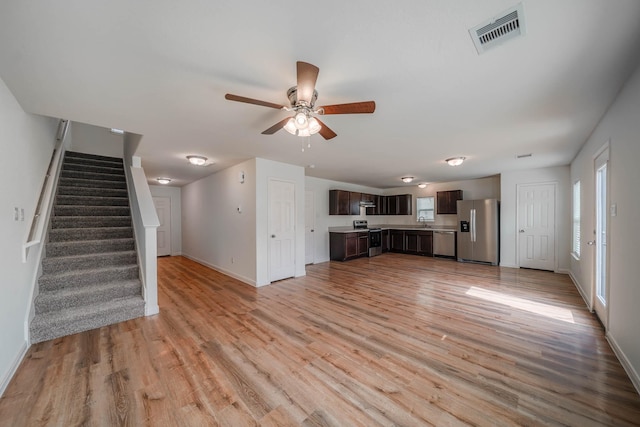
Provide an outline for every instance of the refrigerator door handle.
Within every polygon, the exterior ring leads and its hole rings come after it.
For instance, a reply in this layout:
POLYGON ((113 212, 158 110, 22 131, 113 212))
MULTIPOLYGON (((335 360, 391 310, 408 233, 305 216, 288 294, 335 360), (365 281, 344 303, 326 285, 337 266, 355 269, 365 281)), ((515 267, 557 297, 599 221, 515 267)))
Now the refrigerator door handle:
POLYGON ((470 213, 471 217, 470 232, 471 230, 471 240, 472 242, 476 242, 476 209, 471 209, 470 213))

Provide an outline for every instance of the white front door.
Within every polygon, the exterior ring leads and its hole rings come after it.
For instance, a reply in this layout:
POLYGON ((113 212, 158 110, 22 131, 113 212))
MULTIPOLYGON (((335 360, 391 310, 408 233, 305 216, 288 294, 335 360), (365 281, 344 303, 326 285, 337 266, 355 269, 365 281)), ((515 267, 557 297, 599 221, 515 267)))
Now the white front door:
POLYGON ((594 240, 588 243, 595 244, 595 268, 594 275, 595 295, 594 308, 596 313, 606 329, 608 324, 608 255, 607 251, 608 237, 607 219, 608 215, 608 169, 609 151, 607 146, 596 158, 594 164, 595 180, 595 217, 596 223, 594 240))
POLYGON ((555 192, 556 186, 553 182, 549 184, 530 184, 518 186, 518 233, 519 263, 520 267, 555 271, 556 266, 555 243, 555 192))
POLYGON ((157 230, 157 256, 166 256, 171 254, 171 202, 169 197, 153 197, 153 200, 160 224, 157 230))
POLYGON ((269 179, 269 202, 269 266, 270 264, 269 277, 271 282, 295 276, 295 184, 292 182, 283 181, 275 179, 269 179))
POLYGON ((305 193, 305 264, 313 264, 315 261, 315 206, 314 191, 310 190, 306 190, 305 193))

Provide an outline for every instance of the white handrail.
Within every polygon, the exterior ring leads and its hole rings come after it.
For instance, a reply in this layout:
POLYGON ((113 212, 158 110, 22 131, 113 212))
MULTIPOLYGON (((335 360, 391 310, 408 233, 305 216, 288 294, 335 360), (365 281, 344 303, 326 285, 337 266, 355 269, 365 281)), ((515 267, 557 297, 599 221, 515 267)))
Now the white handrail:
POLYGON ((44 235, 46 224, 46 220, 52 204, 64 152, 63 145, 67 133, 69 122, 61 119, 59 123, 56 139, 57 140, 47 172, 45 176, 44 182, 32 221, 29 234, 22 248, 22 262, 26 264, 28 252, 30 247, 41 243, 44 235))

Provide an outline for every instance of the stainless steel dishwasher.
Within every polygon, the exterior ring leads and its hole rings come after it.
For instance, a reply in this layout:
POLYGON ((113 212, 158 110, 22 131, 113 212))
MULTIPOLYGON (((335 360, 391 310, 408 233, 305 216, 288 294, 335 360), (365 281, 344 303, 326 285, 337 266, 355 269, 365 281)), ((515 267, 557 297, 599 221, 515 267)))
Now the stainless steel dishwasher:
POLYGON ((434 256, 450 257, 455 258, 456 254, 456 240, 455 231, 447 231, 433 230, 433 252, 434 256))

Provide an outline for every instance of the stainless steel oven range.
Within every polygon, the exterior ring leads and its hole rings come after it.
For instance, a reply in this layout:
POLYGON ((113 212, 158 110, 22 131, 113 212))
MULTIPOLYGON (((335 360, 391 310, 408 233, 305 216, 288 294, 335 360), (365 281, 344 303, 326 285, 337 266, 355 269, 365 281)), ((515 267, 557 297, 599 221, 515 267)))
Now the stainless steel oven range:
POLYGON ((382 243, 381 239, 382 235, 382 231, 381 228, 373 227, 368 227, 367 220, 354 220, 353 225, 354 229, 369 230, 369 243, 368 256, 371 257, 382 254, 382 243))

